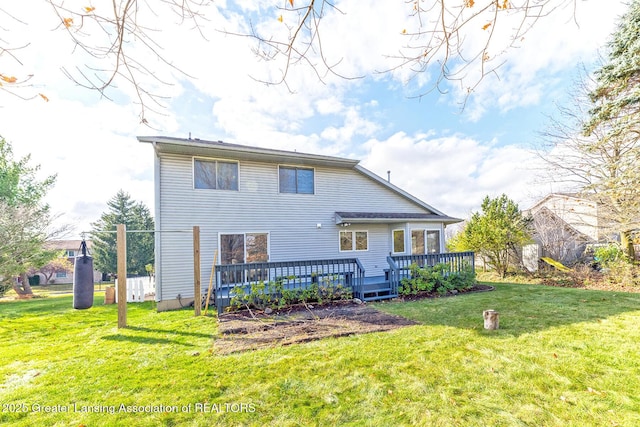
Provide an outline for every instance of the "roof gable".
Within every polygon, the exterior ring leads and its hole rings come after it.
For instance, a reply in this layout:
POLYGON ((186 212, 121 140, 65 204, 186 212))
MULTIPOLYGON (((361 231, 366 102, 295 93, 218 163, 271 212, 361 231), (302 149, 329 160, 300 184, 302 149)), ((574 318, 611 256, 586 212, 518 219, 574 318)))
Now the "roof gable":
MULTIPOLYGON (((359 160, 330 156, 303 153, 226 143, 221 141, 212 141, 156 136, 138 136, 138 141, 152 144, 157 155, 165 154, 175 154, 189 156, 203 156, 229 158, 281 164, 293 164, 307 166, 325 166, 353 170, 380 185, 384 190, 389 191, 411 202, 422 212, 414 214, 412 218, 404 218, 416 220, 418 219, 450 223, 460 222, 461 220, 450 217, 435 208, 384 179, 374 173, 359 165, 359 160)), ((367 213, 382 220, 385 215, 395 215, 391 206, 390 212, 382 213, 367 213)), ((387 222, 394 218, 386 218, 387 222)))

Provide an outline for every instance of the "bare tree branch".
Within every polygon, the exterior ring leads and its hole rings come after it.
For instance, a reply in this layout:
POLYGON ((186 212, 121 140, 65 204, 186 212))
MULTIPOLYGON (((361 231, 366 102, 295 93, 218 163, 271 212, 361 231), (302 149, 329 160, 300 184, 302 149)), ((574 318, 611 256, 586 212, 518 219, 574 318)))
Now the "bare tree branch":
MULTIPOLYGON (((419 84, 415 96, 420 97, 432 90, 447 91, 453 82, 469 97, 488 74, 498 75, 498 69, 504 62, 499 59, 508 50, 518 46, 537 21, 560 8, 571 6, 575 9, 577 0, 464 0, 460 1, 430 0, 405 0, 403 7, 409 7, 410 28, 401 31, 407 42, 395 54, 382 52, 390 65, 382 70, 341 71, 342 58, 335 59, 335 48, 327 43, 325 21, 332 23, 347 16, 338 0, 282 0, 281 6, 273 6, 286 30, 281 34, 264 34, 252 25, 247 33, 219 30, 224 33, 250 38, 255 41, 254 53, 260 58, 273 64, 274 78, 252 77, 266 84, 284 84, 289 88, 292 66, 298 65, 311 69, 319 81, 324 83, 329 75, 344 79, 358 79, 370 74, 402 72, 407 83, 434 70, 435 74, 430 86, 419 84)), ((66 32, 76 49, 74 53, 80 57, 79 65, 65 67, 61 70, 74 83, 110 99, 109 89, 117 87, 132 94, 140 109, 140 122, 148 124, 147 112, 159 113, 165 106, 166 98, 160 95, 156 86, 172 85, 171 81, 163 81, 148 62, 150 56, 169 69, 188 78, 192 78, 166 55, 158 36, 163 29, 145 25, 151 17, 159 17, 161 11, 175 15, 178 25, 189 25, 204 39, 205 8, 214 3, 210 0, 117 0, 76 8, 77 4, 62 0, 45 0, 55 15, 54 30, 66 32)), ((4 55, 21 65, 20 52, 27 44, 17 47, 5 42, 0 33, 0 59, 4 55)), ((0 6, 0 14, 8 17, 7 21, 26 25, 25 21, 8 11, 9 5, 0 6)), ((39 94, 21 95, 15 86, 3 85, 1 90, 31 100, 39 94)), ((357 37, 357 27, 352 30, 357 37)))
MULTIPOLYGON (((440 0, 406 0, 405 4, 413 8, 409 15, 415 19, 415 30, 403 30, 402 35, 407 38, 407 43, 395 54, 386 54, 392 65, 385 69, 373 72, 379 75, 409 69, 407 83, 432 69, 437 68, 437 74, 427 89, 421 88, 415 97, 421 97, 433 90, 448 92, 448 83, 457 83, 467 96, 471 95, 489 74, 498 75, 498 69, 505 63, 498 58, 510 49, 518 46, 540 18, 546 17, 558 9, 571 5, 575 13, 576 0, 525 0, 518 2, 503 0, 466 0, 459 2, 440 0), (483 43, 474 49, 471 42, 475 39, 482 39, 483 43), (506 33, 507 40, 498 40, 498 36, 504 38, 506 33)), ((306 0, 301 7, 298 2, 285 1, 285 7, 277 7, 280 22, 295 22, 293 26, 288 26, 288 36, 281 38, 259 34, 254 30, 249 34, 227 33, 251 37, 256 41, 255 54, 268 61, 282 60, 280 75, 265 84, 286 84, 291 66, 303 62, 319 76, 331 74, 344 78, 362 78, 362 75, 346 76, 338 70, 339 61, 334 64, 327 62, 322 43, 321 21, 329 18, 326 14, 326 8, 345 14, 330 0, 306 0), (313 51, 320 62, 313 62, 309 56, 313 51)), ((339 15, 335 13, 330 19, 337 19, 339 15)))

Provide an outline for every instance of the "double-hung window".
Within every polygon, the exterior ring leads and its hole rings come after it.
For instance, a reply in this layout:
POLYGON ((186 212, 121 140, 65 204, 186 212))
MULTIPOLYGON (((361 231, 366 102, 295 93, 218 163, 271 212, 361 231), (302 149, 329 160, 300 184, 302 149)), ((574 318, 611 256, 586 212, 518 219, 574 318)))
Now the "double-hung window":
POLYGON ((314 176, 314 169, 308 168, 289 167, 285 166, 279 166, 279 193, 314 194, 314 187, 315 183, 314 176))
POLYGON ((238 190, 238 163, 225 161, 193 158, 194 188, 201 189, 238 190))

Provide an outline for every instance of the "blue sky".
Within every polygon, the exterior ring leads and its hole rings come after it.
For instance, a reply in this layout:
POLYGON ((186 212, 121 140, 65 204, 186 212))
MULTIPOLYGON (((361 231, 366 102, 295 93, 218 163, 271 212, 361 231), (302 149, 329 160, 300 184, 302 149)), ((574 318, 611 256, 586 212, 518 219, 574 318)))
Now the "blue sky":
MULTIPOLYGON (((433 91, 419 99, 411 97, 431 88, 435 71, 422 74, 418 81, 406 86, 407 69, 384 75, 375 72, 389 67, 389 57, 405 43, 400 31, 415 24, 404 1, 340 0, 335 3, 345 14, 322 21, 324 49, 331 60, 340 59, 339 72, 364 79, 344 80, 329 75, 322 84, 308 67, 293 67, 288 82, 293 94, 284 85, 268 86, 253 79, 275 76, 282 63, 266 63, 253 55, 251 40, 224 34, 217 30, 244 31, 251 21, 259 31, 279 35, 287 26, 277 20, 283 2, 215 2, 203 11, 208 20, 201 24, 205 39, 189 27, 177 25, 175 17, 158 9, 148 24, 163 30, 155 34, 164 54, 193 79, 164 66, 141 50, 138 57, 145 60, 156 76, 172 85, 158 85, 150 78, 142 81, 167 97, 166 108, 147 116, 152 128, 140 124, 133 91, 120 81, 108 93, 113 102, 73 84, 60 70, 100 64, 78 52, 59 25, 59 19, 48 7, 34 17, 33 10, 17 1, 10 12, 23 21, 5 20, 0 38, 8 44, 29 46, 16 52, 21 63, 0 54, 0 73, 21 78, 33 74, 27 86, 20 89, 23 96, 42 92, 50 99, 25 101, 0 91, 0 134, 12 143, 17 156, 32 154, 33 163, 42 165, 42 175, 57 173, 59 180, 47 199, 62 221, 76 225, 76 234, 87 230, 106 208, 106 203, 121 188, 153 209, 153 155, 150 146, 136 142, 136 135, 187 136, 250 145, 361 159, 363 165, 384 178, 390 169, 392 182, 449 215, 465 218, 479 207, 483 196, 505 193, 526 208, 553 188, 533 171, 536 160, 529 150, 555 110, 554 103, 570 100, 570 88, 583 66, 592 69, 625 6, 622 1, 578 0, 575 25, 570 8, 562 8, 539 22, 516 47, 495 59, 504 62, 497 74, 486 77, 461 110, 461 87, 445 83, 446 94, 433 91)), ((471 45, 484 34, 480 28, 471 28, 467 39, 471 45)), ((86 3, 72 0, 65 5, 80 10, 86 3)))

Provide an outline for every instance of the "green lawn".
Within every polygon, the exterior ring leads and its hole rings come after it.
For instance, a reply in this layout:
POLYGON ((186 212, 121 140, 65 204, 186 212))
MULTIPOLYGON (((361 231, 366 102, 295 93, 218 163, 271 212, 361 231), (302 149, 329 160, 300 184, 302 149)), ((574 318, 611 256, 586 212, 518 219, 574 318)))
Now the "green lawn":
POLYGON ((0 303, 0 425, 57 425, 61 426, 156 425, 399 426, 640 426, 640 295, 525 285, 496 284, 496 291, 430 300, 376 304, 380 309, 420 321, 420 325, 387 332, 323 340, 304 344, 225 356, 211 354, 212 338, 217 332, 216 317, 194 317, 191 310, 155 313, 151 303, 128 305, 128 329, 116 329, 116 305, 103 306, 97 297, 94 309, 75 311, 69 296, 0 303), (500 312, 500 330, 484 331, 482 310, 495 309, 500 312))

